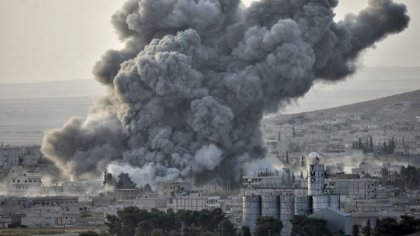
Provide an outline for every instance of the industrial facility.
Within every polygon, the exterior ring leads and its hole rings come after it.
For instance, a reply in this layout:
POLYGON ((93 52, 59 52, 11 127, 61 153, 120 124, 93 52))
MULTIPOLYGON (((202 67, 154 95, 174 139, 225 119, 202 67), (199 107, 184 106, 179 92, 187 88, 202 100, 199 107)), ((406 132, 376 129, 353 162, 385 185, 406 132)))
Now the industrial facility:
MULTIPOLYGON (((243 182, 243 187, 241 191, 242 197, 242 224, 254 230, 256 221, 259 217, 266 216, 273 217, 282 221, 283 225, 281 235, 290 235, 291 229, 291 221, 295 215, 309 215, 320 212, 325 209, 331 209, 337 211, 340 209, 340 195, 333 194, 328 191, 326 183, 326 175, 325 166, 321 164, 319 154, 314 152, 309 154, 307 161, 307 176, 303 179, 296 179, 290 169, 283 168, 281 175, 279 172, 273 173, 268 171, 259 173, 256 177, 244 177, 243 182)), ((346 235, 350 233, 350 225, 342 229, 346 235)))

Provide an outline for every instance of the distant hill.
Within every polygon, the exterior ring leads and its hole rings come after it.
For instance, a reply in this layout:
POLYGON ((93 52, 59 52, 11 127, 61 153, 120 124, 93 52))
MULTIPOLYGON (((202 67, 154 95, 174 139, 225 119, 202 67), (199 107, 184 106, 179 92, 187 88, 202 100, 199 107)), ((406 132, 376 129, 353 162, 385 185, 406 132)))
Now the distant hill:
MULTIPOLYGON (((420 90, 416 90, 411 92, 395 95, 358 103, 326 109, 323 110, 313 111, 313 113, 330 113, 353 112, 361 112, 381 115, 382 119, 400 119, 410 121, 416 120, 416 116, 420 116, 420 90)), ((305 113, 311 113, 310 111, 305 113)))
MULTIPOLYGON (((61 127, 72 116, 85 117, 93 103, 94 97, 105 93, 105 88, 93 79, 62 81, 35 83, 7 84, 0 84, 0 142, 7 144, 39 144, 45 130, 61 127)), ((420 115, 420 90, 412 92, 402 93, 411 90, 420 89, 420 68, 364 68, 347 81, 335 84, 316 84, 306 96, 299 99, 297 105, 291 105, 286 108, 286 112, 297 113, 304 111, 318 110, 312 112, 336 113, 344 111, 358 112, 363 111, 375 112, 388 119, 401 118, 407 120, 411 120, 420 115), (398 102, 410 102, 410 108, 402 111, 390 109, 386 110, 387 106, 398 107, 398 102), (370 100, 374 98, 382 97, 387 94, 400 94, 373 100, 370 100), (321 110, 323 108, 332 106, 338 107, 321 110), (351 105, 339 106, 339 105, 356 103, 351 105), (360 101, 368 101, 358 103, 360 101)), ((277 119, 287 117, 291 115, 271 115, 277 119)))
POLYGON ((356 73, 350 76, 343 81, 335 82, 318 81, 305 96, 296 100, 282 110, 282 114, 292 114, 310 111, 314 111, 351 104, 367 101, 393 95, 400 94, 420 89, 420 67, 363 67, 358 69, 356 73))
POLYGON ((96 96, 104 93, 105 88, 93 79, 85 79, 81 80, 55 81, 48 82, 34 83, 24 83, 4 84, 0 84, 0 99, 5 98, 40 98, 63 97, 79 97, 96 96))

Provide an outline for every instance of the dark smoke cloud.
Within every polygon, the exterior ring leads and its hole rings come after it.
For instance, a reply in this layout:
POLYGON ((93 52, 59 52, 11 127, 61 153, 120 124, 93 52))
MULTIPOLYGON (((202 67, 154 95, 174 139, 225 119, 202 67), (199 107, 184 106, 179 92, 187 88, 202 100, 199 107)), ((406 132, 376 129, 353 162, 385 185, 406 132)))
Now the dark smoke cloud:
POLYGON ((305 94, 316 80, 328 80, 337 81, 354 72, 356 61, 361 52, 392 33, 398 33, 407 27, 409 20, 405 6, 389 0, 370 0, 368 7, 357 15, 349 15, 342 21, 335 23, 333 9, 337 4, 337 0, 262 0, 245 9, 239 1, 225 0, 130 0, 113 16, 112 21, 121 40, 127 44, 121 51, 108 51, 93 69, 96 79, 109 87, 109 96, 97 104, 86 121, 75 119, 69 121, 62 129, 53 131, 46 135, 42 149, 43 153, 69 174, 82 174, 86 172, 99 172, 109 164, 114 165, 137 167, 142 176, 149 175, 149 179, 182 178, 192 173, 200 174, 207 172, 213 174, 213 178, 220 177, 229 165, 236 171, 242 162, 264 157, 259 123, 265 113, 277 111, 281 105, 305 94))

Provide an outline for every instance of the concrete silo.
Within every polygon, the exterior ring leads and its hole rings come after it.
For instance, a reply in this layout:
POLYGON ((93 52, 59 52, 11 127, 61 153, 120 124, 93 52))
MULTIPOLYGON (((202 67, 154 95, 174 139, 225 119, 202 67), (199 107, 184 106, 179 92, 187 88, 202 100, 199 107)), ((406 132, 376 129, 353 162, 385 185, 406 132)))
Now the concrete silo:
POLYGON ((262 198, 262 211, 261 215, 263 216, 267 216, 272 217, 276 219, 280 219, 280 197, 276 195, 264 195, 260 198, 262 198))
POLYGON ((261 217, 262 209, 262 203, 261 196, 253 195, 244 195, 246 196, 242 196, 242 208, 243 212, 242 219, 242 223, 243 225, 247 225, 250 229, 254 229, 255 227, 256 220, 260 217, 261 217))
POLYGON ((308 163, 307 169, 308 173, 308 195, 311 196, 321 195, 324 193, 325 183, 325 169, 324 165, 319 164, 320 159, 318 153, 309 153, 307 164, 308 163))
POLYGON ((281 235, 290 235, 291 229, 292 226, 290 221, 293 219, 295 210, 294 206, 294 202, 295 198, 293 194, 285 194, 280 196, 280 220, 282 221, 283 227, 282 232, 281 230, 281 235))
POLYGON ((310 198, 307 196, 295 196, 294 205, 295 215, 305 215, 309 214, 309 211, 311 207, 310 204, 310 198))

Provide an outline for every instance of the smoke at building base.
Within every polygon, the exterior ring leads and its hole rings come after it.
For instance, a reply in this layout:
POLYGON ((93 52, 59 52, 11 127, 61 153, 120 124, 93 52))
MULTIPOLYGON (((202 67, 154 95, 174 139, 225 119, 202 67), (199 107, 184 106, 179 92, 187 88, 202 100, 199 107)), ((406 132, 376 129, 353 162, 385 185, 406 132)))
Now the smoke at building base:
POLYGON ((358 58, 364 50, 391 34, 401 32, 408 26, 409 20, 405 6, 389 0, 370 0, 366 9, 355 15, 349 14, 343 21, 335 22, 333 18, 337 0, 262 0, 245 7, 237 0, 128 0, 111 19, 120 39, 126 45, 122 50, 108 50, 93 69, 96 79, 109 88, 107 96, 97 101, 86 120, 75 118, 70 120, 60 129, 50 131, 43 139, 42 152, 68 176, 78 176, 87 173, 100 175, 105 169, 120 169, 129 166, 143 178, 153 181, 172 179, 183 179, 194 175, 201 181, 239 181, 243 168, 242 163, 257 162, 265 156, 259 125, 263 115, 276 112, 284 105, 306 93, 316 80, 340 81, 355 71, 358 58))

